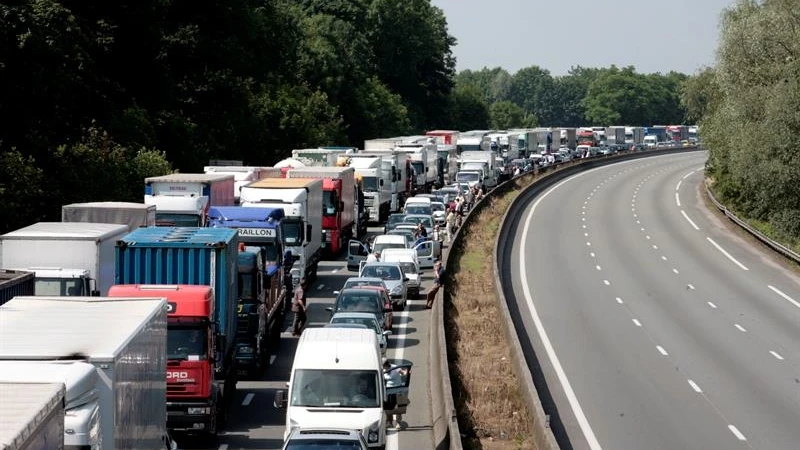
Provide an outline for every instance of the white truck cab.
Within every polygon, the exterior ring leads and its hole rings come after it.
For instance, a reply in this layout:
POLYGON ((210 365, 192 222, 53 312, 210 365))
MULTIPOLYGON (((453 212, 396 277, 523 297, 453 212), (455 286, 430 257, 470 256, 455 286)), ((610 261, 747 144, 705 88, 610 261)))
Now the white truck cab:
MULTIPOLYGON (((299 339, 287 391, 277 391, 275 399, 275 407, 286 408, 285 440, 294 429, 316 427, 353 429, 361 431, 370 448, 386 448, 386 410, 392 407, 384 375, 378 339, 374 331, 364 328, 307 328, 299 339)), ((410 375, 401 386, 391 388, 393 395, 407 394, 410 381, 410 375)))

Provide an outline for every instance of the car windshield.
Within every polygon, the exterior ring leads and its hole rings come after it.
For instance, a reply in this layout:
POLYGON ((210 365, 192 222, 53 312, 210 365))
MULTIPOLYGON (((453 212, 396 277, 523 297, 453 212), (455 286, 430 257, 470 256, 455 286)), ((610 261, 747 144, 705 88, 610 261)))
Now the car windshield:
POLYGON ((344 285, 342 289, 365 286, 372 286, 385 288, 384 283, 380 280, 347 280, 344 285))
POLYGON ((285 449, 288 450, 319 450, 342 449, 352 449, 359 450, 362 448, 360 443, 356 440, 335 439, 327 438, 315 438, 313 439, 306 439, 292 440, 287 443, 285 449))
POLYGON ((382 303, 377 292, 371 292, 368 290, 363 290, 363 292, 355 293, 353 292, 342 294, 337 302, 337 307, 336 311, 353 312, 367 312, 374 313, 382 310, 382 303))
POLYGON ((189 327, 169 324, 167 336, 167 360, 198 360, 205 359, 207 353, 206 349, 205 328, 200 326, 193 326, 189 327))
POLYGON ((431 203, 431 207, 434 212, 444 212, 445 210, 444 204, 442 203, 431 203))
POLYGON ((430 215, 419 215, 417 216, 411 216, 407 217, 405 223, 417 224, 422 222, 425 227, 429 229, 433 227, 432 219, 430 215))
MULTIPOLYGON (((377 252, 379 253, 388 248, 397 248, 402 249, 407 247, 406 243, 378 243, 373 246, 373 252, 377 252)), ((365 276, 372 276, 370 275, 362 275, 365 276)))
POLYGON ((387 226, 390 226, 399 223, 403 222, 405 218, 405 214, 393 214, 391 215, 390 215, 387 221, 387 226))
POLYGON ((380 333, 380 329, 378 324, 374 317, 334 317, 331 321, 332 324, 344 324, 363 325, 377 333, 380 333))
POLYGON ((380 406, 378 395, 378 371, 360 370, 337 370, 297 369, 294 374, 291 391, 290 400, 290 406, 311 407, 371 408, 376 408, 380 406))
POLYGON ((407 205, 405 209, 407 214, 419 214, 430 215, 432 212, 432 207, 427 205, 421 205, 414 204, 410 205, 407 205))
POLYGON ((401 262, 399 263, 402 269, 405 274, 417 274, 417 270, 415 264, 411 262, 401 262))
POLYGON ((384 280, 401 280, 401 274, 400 270, 397 266, 383 265, 369 265, 364 267, 364 268, 360 276, 380 278, 384 280))

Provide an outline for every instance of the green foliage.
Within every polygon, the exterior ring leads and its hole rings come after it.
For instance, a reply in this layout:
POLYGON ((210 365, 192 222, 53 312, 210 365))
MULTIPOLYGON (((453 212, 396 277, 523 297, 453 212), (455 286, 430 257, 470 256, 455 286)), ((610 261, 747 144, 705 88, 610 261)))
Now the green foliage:
POLYGON ((0 198, 3 202, 3 213, 0 220, 0 230, 12 230, 28 225, 31 219, 36 220, 40 218, 40 205, 44 191, 44 180, 43 171, 37 167, 33 157, 24 155, 14 148, 0 154, 0 198))
POLYGON ((486 129, 490 123, 490 116, 488 107, 481 91, 477 88, 473 86, 459 86, 453 92, 450 104, 451 119, 450 119, 453 129, 461 130, 486 129))
POLYGON ((780 236, 793 240, 800 238, 800 122, 800 44, 796 31, 800 26, 796 0, 769 0, 764 2, 742 1, 723 13, 717 67, 697 74, 687 85, 682 98, 691 114, 701 114, 702 137, 709 152, 709 172, 716 182, 716 190, 731 208, 751 219, 767 223, 780 236))
POLYGON ((531 128, 536 126, 536 118, 514 103, 506 100, 507 101, 499 101, 492 104, 489 109, 492 128, 497 129, 522 128, 531 128))

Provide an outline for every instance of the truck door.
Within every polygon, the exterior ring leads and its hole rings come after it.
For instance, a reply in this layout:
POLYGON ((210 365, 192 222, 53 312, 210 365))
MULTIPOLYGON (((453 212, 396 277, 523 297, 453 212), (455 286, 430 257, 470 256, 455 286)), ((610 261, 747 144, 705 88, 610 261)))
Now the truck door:
POLYGON ((435 247, 434 242, 429 240, 421 243, 415 246, 414 248, 417 253, 420 268, 432 268, 434 264, 435 256, 435 247))
POLYGON ((348 270, 358 270, 361 262, 366 260, 369 253, 369 251, 365 244, 357 240, 350 240, 348 244, 347 265, 348 270))
POLYGON ((406 414, 407 407, 410 403, 409 397, 410 383, 413 363, 407 360, 387 360, 388 367, 384 366, 384 378, 386 389, 386 400, 384 404, 384 409, 387 414, 406 414))

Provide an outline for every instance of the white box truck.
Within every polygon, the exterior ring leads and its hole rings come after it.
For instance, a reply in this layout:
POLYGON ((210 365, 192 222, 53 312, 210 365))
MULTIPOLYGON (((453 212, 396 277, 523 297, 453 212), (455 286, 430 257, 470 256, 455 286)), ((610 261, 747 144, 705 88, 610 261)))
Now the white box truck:
POLYGON ((7 450, 59 450, 64 449, 64 385, 60 383, 40 383, 23 381, 12 383, 0 382, 0 449, 7 450))
POLYGON ((167 447, 166 404, 167 305, 164 299, 142 298, 63 297, 17 297, 0 307, 0 363, 0 379, 7 381, 19 376, 40 381, 64 383, 67 389, 66 413, 63 417, 65 445, 69 449, 115 450, 159 449, 167 447), (22 363, 32 366, 12 368, 12 364, 22 363))
POLYGON ((384 166, 382 156, 367 156, 351 155, 347 160, 347 165, 355 169, 357 179, 360 183, 364 196, 364 203, 365 207, 368 211, 368 221, 375 223, 380 223, 388 217, 391 204, 391 173, 388 166, 384 166))
POLYGON ((128 225, 118 224, 70 222, 40 222, 0 236, 3 248, 2 261, 3 268, 35 272, 35 295, 64 296, 74 296, 105 295, 114 283, 115 271, 115 260, 114 256, 116 241, 122 239, 129 231, 128 225))
POLYGON ((294 262, 291 272, 295 286, 302 277, 311 282, 317 275, 318 264, 321 258, 322 231, 323 183, 322 179, 298 178, 269 178, 251 183, 241 189, 241 206, 250 207, 283 208, 285 217, 281 220, 279 231, 284 248, 292 253, 294 262))
POLYGON ((208 208, 212 206, 234 206, 234 176, 229 174, 212 174, 177 173, 161 176, 145 178, 145 187, 144 204, 156 205, 156 215, 157 225, 164 226, 195 227, 202 227, 207 225, 207 216, 208 208))
MULTIPOLYGON (((479 181, 489 188, 495 187, 498 183, 496 163, 496 153, 489 151, 469 151, 461 153, 459 168, 459 172, 483 172, 483 179, 479 181)), ((458 177, 457 173, 457 180, 462 181, 458 177)))
POLYGON ((382 177, 385 183, 389 183, 389 192, 390 196, 389 207, 389 212, 398 212, 402 207, 406 198, 410 195, 412 170, 410 157, 408 153, 395 151, 393 147, 388 149, 382 149, 363 151, 358 153, 358 157, 375 157, 380 156, 382 159, 382 177))
POLYGON ((77 222, 122 224, 127 225, 130 231, 140 227, 154 226, 156 222, 156 206, 142 203, 124 202, 90 202, 86 203, 76 203, 62 206, 62 222, 77 222))

